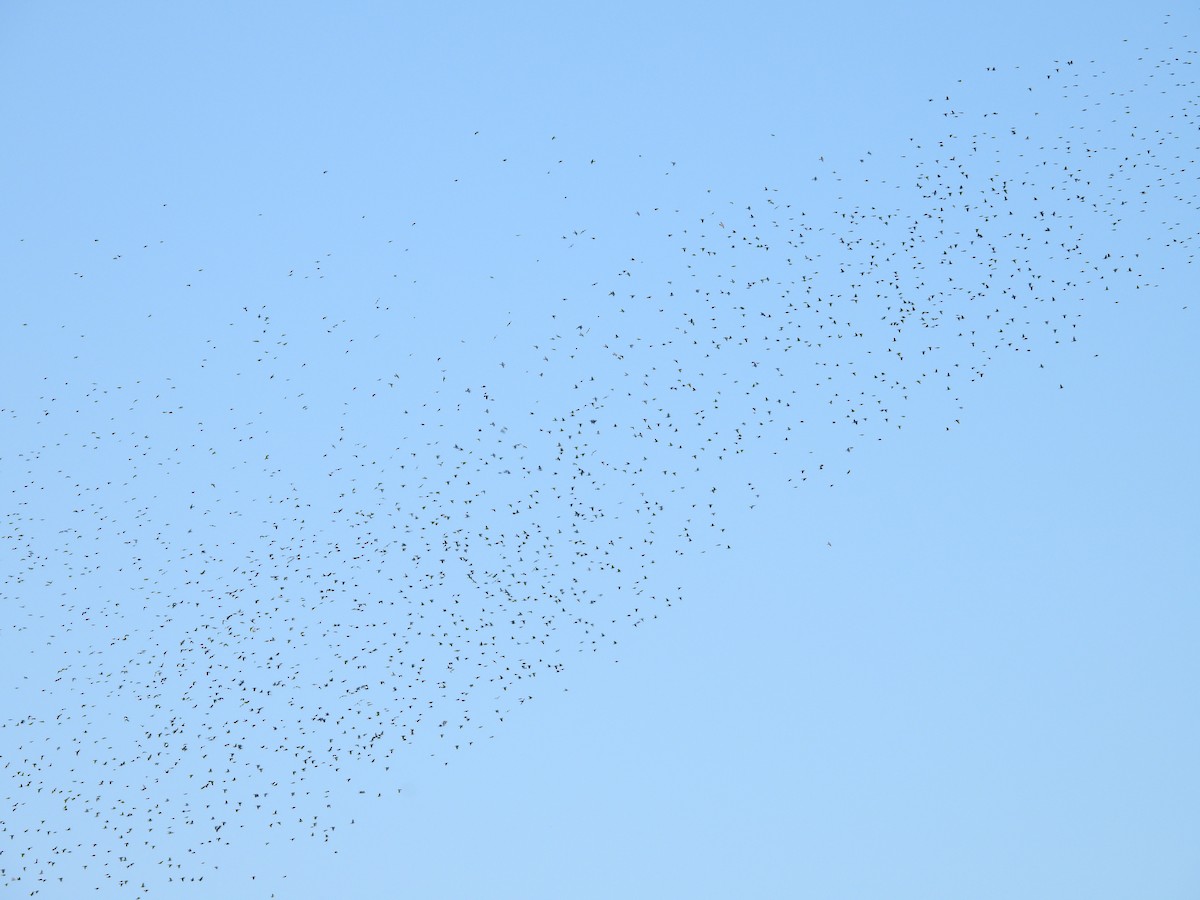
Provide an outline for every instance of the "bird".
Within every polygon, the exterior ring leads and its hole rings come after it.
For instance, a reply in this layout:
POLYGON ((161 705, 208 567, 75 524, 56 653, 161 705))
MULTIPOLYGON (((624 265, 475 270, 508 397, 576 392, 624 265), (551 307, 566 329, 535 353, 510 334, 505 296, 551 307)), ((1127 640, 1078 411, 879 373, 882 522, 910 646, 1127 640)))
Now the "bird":
MULTIPOLYGON (((138 300, 121 343, 94 367, 96 336, 49 305, 21 328, 53 334, 53 353, 28 350, 29 373, 4 399, 3 522, 9 561, 0 588, 10 613, 16 696, 0 726, 5 773, 5 884, 35 890, 43 871, 61 872, 70 897, 109 879, 198 882, 258 841, 304 838, 337 845, 354 824, 350 805, 372 785, 378 801, 398 802, 406 761, 479 752, 526 702, 574 677, 579 659, 615 658, 635 629, 668 633, 683 592, 663 573, 674 560, 735 552, 731 513, 756 510, 764 489, 787 503, 856 478, 842 455, 905 440, 911 430, 960 428, 983 379, 1026 378, 1066 391, 1059 367, 1089 344, 1088 321, 1101 307, 1150 289, 1162 267, 1192 265, 1197 205, 1194 53, 1162 49, 1118 73, 1071 58, 1008 88, 1010 106, 973 108, 969 85, 938 96, 939 131, 913 136, 894 157, 878 146, 839 161, 831 149, 797 167, 781 185, 656 188, 610 220, 563 195, 615 191, 608 148, 544 154, 545 136, 456 178, 544 193, 553 219, 478 231, 479 247, 500 243, 523 280, 547 269, 548 303, 496 266, 494 278, 469 281, 471 245, 447 251, 457 232, 401 203, 386 216, 365 205, 331 221, 328 246, 291 243, 285 228, 254 296, 210 289, 227 262, 260 252, 231 240, 224 262, 199 238, 170 265, 153 256, 174 232, 158 200, 139 223, 146 238, 80 236, 52 275, 101 308, 117 284, 138 300), (211 292, 184 334, 166 335, 156 316, 185 290, 211 292), (428 340, 445 315, 456 317, 455 341, 428 340), (1133 108, 1129 88, 1153 88, 1156 104, 1133 108)), ((690 162, 659 155, 644 170, 682 183, 690 162)), ((296 193, 326 191, 312 167, 297 177, 296 193)), ((230 234, 245 234, 252 217, 233 211, 230 234)))

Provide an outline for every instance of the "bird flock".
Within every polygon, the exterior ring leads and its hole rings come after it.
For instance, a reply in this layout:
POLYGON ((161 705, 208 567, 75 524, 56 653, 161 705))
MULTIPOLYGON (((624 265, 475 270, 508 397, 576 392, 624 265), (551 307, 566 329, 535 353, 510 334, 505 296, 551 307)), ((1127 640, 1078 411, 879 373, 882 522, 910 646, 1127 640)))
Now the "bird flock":
MULTIPOLYGON (((0 812, 0 882, 31 896, 79 896, 96 889, 140 897, 172 883, 199 884, 234 851, 264 841, 337 840, 349 826, 341 800, 367 793, 394 803, 412 753, 443 760, 491 738, 510 712, 548 688, 578 654, 615 654, 622 635, 666 614, 682 594, 669 575, 674 560, 731 547, 722 523, 731 509, 753 509, 762 491, 827 489, 853 473, 854 452, 912 427, 954 428, 976 383, 1016 362, 1041 372, 1055 390, 1054 360, 1086 345, 1085 320, 1098 306, 1152 295, 1158 270, 1194 262, 1198 214, 1196 51, 1174 48, 1146 53, 1110 75, 1099 61, 1061 59, 989 109, 935 97, 947 131, 905 145, 906 181, 895 180, 895 159, 814 160, 798 183, 815 183, 812 197, 774 186, 730 200, 711 190, 675 204, 629 210, 622 260, 534 317, 517 312, 495 340, 470 340, 444 351, 406 344, 411 309, 394 300, 337 297, 336 269, 322 259, 278 273, 279 285, 218 306, 156 372, 117 384, 53 369, 38 373, 38 393, 3 403, 0 591, 13 684, 0 729, 5 804, 0 812), (291 292, 297 281, 325 282, 317 303, 291 292)), ((535 253, 569 259, 598 236, 582 226, 535 253)), ((96 240, 90 266, 136 264, 136 253, 96 240)), ((92 268, 74 273, 85 291, 92 268)))

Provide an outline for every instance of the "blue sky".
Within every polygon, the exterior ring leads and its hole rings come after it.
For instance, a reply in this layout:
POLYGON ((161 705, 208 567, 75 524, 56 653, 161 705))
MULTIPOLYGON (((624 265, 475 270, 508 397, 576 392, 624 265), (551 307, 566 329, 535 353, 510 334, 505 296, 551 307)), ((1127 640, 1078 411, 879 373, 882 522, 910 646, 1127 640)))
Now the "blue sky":
POLYGON ((1197 683, 1196 268, 1196 12, 1176 6, 918 3, 821 6, 711 4, 397 6, 8 4, 0 13, 1 112, 13 138, 0 149, 0 333, 4 663, 0 869, 16 895, 307 897, 1192 897, 1200 884, 1197 683))

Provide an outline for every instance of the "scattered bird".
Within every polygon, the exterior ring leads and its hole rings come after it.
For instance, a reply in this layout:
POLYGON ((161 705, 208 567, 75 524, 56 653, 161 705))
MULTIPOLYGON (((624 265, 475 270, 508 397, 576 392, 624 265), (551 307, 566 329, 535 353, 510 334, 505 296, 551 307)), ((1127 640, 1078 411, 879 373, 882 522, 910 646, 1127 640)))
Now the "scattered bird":
MULTIPOLYGON (((342 299, 313 316, 274 301, 233 304, 162 377, 100 383, 72 368, 46 368, 36 397, 5 401, 3 599, 23 655, 13 670, 17 696, 0 728, 7 812, 0 822, 0 873, 7 885, 35 890, 47 876, 76 882, 84 870, 137 891, 133 860, 156 854, 169 881, 199 881, 244 834, 335 840, 343 798, 365 780, 400 782, 406 753, 448 757, 483 742, 581 654, 615 653, 621 636, 665 615, 681 594, 658 574, 672 558, 730 549, 724 514, 737 503, 755 507, 763 487, 828 488, 851 474, 842 456, 901 432, 915 408, 947 429, 958 426, 972 386, 1013 357, 1047 363, 1079 341, 1088 308, 1153 286, 1148 248, 1190 265, 1197 236, 1195 51, 1173 51, 1142 63, 1143 85, 1116 84, 1096 63, 1057 63, 1003 115, 944 95, 948 134, 908 143, 904 183, 889 183, 872 152, 840 171, 821 162, 821 178, 843 186, 827 208, 767 186, 756 196, 630 211, 630 230, 655 236, 549 315, 463 351, 492 361, 487 383, 436 355, 427 370, 370 350, 409 321, 384 298, 365 311, 342 299), (1134 86, 1157 96, 1143 108, 1134 86)), ((338 256, 312 252, 278 277, 280 289, 338 279, 338 256)), ((97 237, 78 272, 133 263, 97 237)), ((597 236, 577 219, 551 242, 574 254, 597 236)), ((591 174, 596 159, 562 157, 591 174)), ((180 284, 203 285, 208 264, 180 284)))

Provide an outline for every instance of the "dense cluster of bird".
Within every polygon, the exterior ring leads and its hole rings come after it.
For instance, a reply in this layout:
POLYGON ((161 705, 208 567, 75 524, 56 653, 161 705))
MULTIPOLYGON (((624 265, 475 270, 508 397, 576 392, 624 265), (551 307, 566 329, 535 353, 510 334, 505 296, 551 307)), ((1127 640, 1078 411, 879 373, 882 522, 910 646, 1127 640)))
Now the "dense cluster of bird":
POLYGON ((1087 310, 1153 284, 1152 258, 1191 264, 1197 232, 1197 94, 1192 51, 1173 50, 1120 73, 1141 82, 1121 84, 1096 63, 1065 59, 997 111, 966 112, 943 100, 950 131, 935 141, 911 141, 907 182, 877 176, 873 154, 839 170, 817 160, 814 178, 837 187, 828 209, 788 201, 781 188, 719 204, 706 194, 689 207, 631 212, 635 256, 543 321, 518 323, 513 356, 486 345, 466 351, 494 358, 489 381, 462 379, 450 363, 421 380, 363 355, 373 335, 401 330, 395 312, 380 302, 354 320, 257 301, 196 339, 201 355, 162 380, 101 384, 46 374, 38 404, 5 404, 1 593, 20 682, 0 728, 5 804, 0 816, 0 873, 6 886, 73 896, 99 884, 141 893, 158 883, 198 881, 239 834, 330 837, 339 824, 338 792, 400 780, 406 752, 444 755, 480 742, 578 652, 611 652, 624 630, 659 616, 678 594, 660 573, 673 556, 725 547, 721 504, 752 503, 763 478, 828 486, 850 472, 853 449, 903 428, 912 397, 953 428, 970 385, 1014 353, 1045 367, 1054 348, 1075 344, 1087 310))

